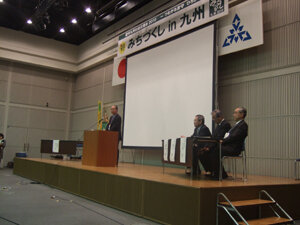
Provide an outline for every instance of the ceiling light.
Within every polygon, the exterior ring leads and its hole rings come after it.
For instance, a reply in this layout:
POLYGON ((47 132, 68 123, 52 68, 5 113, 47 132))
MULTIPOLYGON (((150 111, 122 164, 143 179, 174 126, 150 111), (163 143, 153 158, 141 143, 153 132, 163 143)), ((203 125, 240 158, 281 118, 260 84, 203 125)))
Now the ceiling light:
POLYGON ((63 28, 64 27, 60 28, 59 32, 61 33, 65 33, 65 29, 63 28))
MULTIPOLYGON (((32 24, 32 21, 33 20, 29 19, 25 22, 27 22, 27 24, 32 24)), ((2 0, 0 0, 0 1, 1 1, 2 0)))
POLYGON ((0 1, 0 3, 3 3, 5 1, 1 0, 0 1))
POLYGON ((76 24, 77 24, 77 19, 75 18, 74 17, 71 21, 71 23, 76 24))
POLYGON ((127 6, 128 4, 127 0, 126 2, 122 3, 121 1, 121 4, 117 5, 118 8, 123 8, 127 6))
POLYGON ((92 12, 90 7, 87 7, 85 10, 86 13, 91 13, 92 12))

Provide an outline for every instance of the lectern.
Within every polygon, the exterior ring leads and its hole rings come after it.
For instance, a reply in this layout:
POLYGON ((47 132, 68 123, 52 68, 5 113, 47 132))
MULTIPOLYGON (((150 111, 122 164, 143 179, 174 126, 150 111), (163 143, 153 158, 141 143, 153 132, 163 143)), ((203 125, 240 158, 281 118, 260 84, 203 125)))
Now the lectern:
POLYGON ((97 130, 95 131, 84 131, 84 138, 83 149, 82 164, 85 165, 100 167, 112 167, 116 166, 117 162, 117 158, 118 144, 119 143, 118 136, 118 132, 110 131, 101 131, 97 130))

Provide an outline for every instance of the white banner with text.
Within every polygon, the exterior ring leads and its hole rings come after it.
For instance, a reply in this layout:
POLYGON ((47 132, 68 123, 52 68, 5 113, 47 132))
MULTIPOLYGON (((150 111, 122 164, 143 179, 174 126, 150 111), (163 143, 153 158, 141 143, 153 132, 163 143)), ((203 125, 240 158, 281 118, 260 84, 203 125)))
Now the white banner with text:
POLYGON ((118 43, 118 57, 125 56, 133 53, 165 40, 172 37, 222 17, 228 14, 228 0, 187 0, 169 9, 146 21, 120 35, 118 43))

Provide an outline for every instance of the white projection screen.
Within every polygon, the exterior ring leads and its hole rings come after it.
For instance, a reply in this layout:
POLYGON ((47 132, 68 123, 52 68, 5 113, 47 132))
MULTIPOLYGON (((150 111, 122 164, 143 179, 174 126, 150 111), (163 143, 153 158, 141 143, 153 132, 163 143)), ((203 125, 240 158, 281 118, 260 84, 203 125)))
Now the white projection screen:
POLYGON ((134 55, 128 57, 127 65, 124 117, 123 130, 123 140, 122 147, 133 148, 161 147, 163 139, 177 138, 181 136, 188 136, 192 135, 194 128, 193 121, 196 114, 201 114, 205 116, 206 124, 211 130, 212 124, 211 112, 213 105, 213 100, 214 54, 215 49, 214 34, 214 23, 205 27, 189 33, 134 55))

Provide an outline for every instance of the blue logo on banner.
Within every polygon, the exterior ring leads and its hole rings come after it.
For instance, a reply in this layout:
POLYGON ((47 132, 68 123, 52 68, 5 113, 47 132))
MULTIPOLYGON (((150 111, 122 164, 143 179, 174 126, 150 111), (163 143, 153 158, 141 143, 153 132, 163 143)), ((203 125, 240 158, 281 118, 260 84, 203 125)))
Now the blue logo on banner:
POLYGON ((241 25, 241 20, 237 14, 236 14, 233 20, 232 24, 233 28, 229 30, 230 34, 231 35, 228 35, 224 42, 223 46, 221 47, 225 47, 231 45, 235 40, 236 44, 239 40, 243 42, 248 40, 252 39, 252 38, 248 31, 243 30, 245 26, 241 25))

